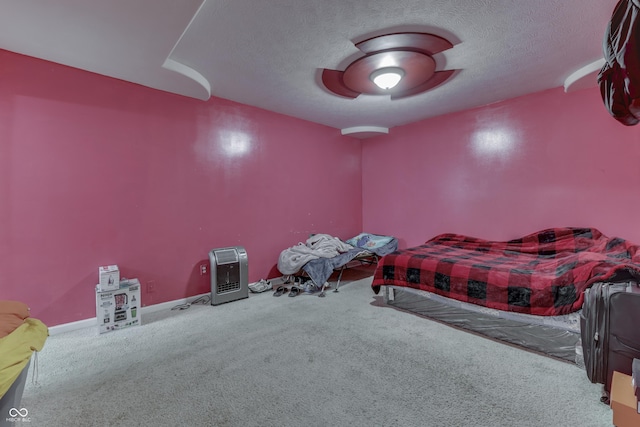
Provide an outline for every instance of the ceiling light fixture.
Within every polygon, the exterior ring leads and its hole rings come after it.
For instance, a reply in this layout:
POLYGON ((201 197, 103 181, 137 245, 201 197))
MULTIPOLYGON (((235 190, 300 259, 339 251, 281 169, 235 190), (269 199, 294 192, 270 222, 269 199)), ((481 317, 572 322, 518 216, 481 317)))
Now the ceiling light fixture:
POLYGON ((396 86, 405 75, 404 69, 397 67, 387 67, 376 70, 372 73, 371 72, 370 78, 376 85, 382 89, 389 90, 396 86))
POLYGON ((392 100, 421 94, 438 86, 451 78, 455 70, 436 71, 437 65, 433 55, 452 48, 454 44, 443 38, 429 33, 408 32, 387 34, 370 38, 354 44, 364 55, 351 62, 344 70, 322 69, 322 83, 327 90, 338 96, 354 99, 363 94, 388 96, 392 100), (393 77, 395 82, 377 82, 387 77, 393 77))

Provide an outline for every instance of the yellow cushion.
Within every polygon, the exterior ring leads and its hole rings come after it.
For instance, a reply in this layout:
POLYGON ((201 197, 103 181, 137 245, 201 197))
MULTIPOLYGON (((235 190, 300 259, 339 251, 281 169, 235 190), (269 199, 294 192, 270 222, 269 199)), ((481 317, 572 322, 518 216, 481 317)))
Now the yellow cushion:
POLYGON ((8 335, 0 339, 0 398, 6 393, 28 363, 29 359, 34 351, 40 351, 43 347, 48 335, 48 329, 40 320, 32 318, 26 318, 20 326, 8 335))

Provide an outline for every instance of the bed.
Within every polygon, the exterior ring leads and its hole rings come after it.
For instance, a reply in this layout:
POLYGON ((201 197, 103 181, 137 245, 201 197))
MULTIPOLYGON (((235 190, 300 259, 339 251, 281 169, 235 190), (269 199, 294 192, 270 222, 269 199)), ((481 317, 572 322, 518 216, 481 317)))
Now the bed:
POLYGON ((322 295, 328 280, 335 270, 340 272, 337 281, 335 291, 338 290, 344 269, 357 265, 370 264, 377 264, 380 258, 397 250, 398 242, 395 237, 366 233, 361 233, 345 241, 343 241, 336 237, 325 234, 315 234, 309 237, 305 243, 300 242, 295 246, 281 252, 278 263, 278 269, 285 276, 300 274, 309 278, 322 295))
POLYGON ((455 234, 441 234, 419 246, 393 252, 380 260, 375 272, 372 287, 376 295, 382 288, 384 300, 387 304, 552 356, 577 363, 581 363, 580 326, 579 317, 586 289, 596 282, 640 281, 640 248, 624 239, 607 237, 596 229, 567 227, 542 230, 514 240, 502 242, 491 241, 455 234))

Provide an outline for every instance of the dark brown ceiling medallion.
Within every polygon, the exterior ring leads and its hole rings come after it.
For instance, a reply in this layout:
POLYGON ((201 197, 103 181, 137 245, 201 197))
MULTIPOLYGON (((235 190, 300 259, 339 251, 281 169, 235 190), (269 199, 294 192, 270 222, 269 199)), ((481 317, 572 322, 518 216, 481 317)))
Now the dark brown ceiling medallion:
POLYGON ((366 55, 349 64, 344 71, 323 69, 322 76, 322 81, 326 88, 337 95, 349 98, 357 98, 361 93, 376 95, 391 95, 391 99, 397 99, 422 93, 435 87, 447 80, 456 70, 435 71, 436 63, 432 56, 437 53, 452 48, 453 44, 441 37, 426 33, 409 32, 407 33, 396 33, 374 37, 354 45, 366 55), (392 79, 389 83, 377 79, 384 79, 388 77, 392 79))

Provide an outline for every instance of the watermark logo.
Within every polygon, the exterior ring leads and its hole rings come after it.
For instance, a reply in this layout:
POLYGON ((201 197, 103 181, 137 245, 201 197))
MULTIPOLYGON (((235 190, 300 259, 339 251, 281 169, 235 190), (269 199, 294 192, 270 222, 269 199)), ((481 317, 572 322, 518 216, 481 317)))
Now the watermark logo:
POLYGON ((6 422, 30 422, 31 418, 28 415, 28 410, 25 408, 11 408, 8 412, 9 417, 6 418, 6 422))

